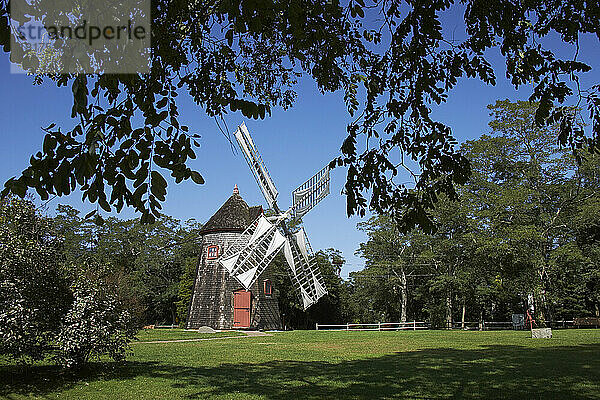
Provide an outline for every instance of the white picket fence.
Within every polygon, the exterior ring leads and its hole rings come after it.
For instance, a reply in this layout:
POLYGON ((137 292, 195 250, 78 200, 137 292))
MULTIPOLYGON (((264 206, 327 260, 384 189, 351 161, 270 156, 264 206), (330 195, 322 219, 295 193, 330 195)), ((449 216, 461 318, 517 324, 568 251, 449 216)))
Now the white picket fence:
POLYGON ((315 328, 318 330, 334 330, 357 331, 385 331, 410 330, 429 329, 429 323, 420 321, 413 321, 411 322, 398 322, 370 323, 372 324, 360 323, 334 324, 322 324, 316 323, 315 328))

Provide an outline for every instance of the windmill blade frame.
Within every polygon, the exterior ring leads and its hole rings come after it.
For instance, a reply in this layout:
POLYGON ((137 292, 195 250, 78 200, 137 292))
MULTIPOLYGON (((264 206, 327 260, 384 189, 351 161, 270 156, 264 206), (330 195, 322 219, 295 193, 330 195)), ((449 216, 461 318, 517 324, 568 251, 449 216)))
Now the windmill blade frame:
POLYGON ((277 204, 278 192, 258 151, 244 122, 235 131, 235 137, 259 187, 270 208, 275 211, 274 223, 270 222, 263 214, 243 232, 242 236, 247 238, 245 244, 237 243, 227 249, 218 262, 247 289, 251 286, 267 267, 282 248, 289 268, 288 272, 294 285, 298 289, 305 310, 327 293, 322 276, 318 268, 304 228, 294 233, 289 230, 286 220, 292 216, 299 219, 313 208, 330 193, 330 185, 329 165, 323 168, 292 192, 292 206, 285 212, 281 212, 277 204))
POLYGON ((275 208, 278 192, 273 181, 270 176, 261 156, 253 142, 245 123, 242 123, 234 133, 245 159, 253 174, 255 179, 259 186, 267 202, 271 208, 275 208))
POLYGON ((330 167, 327 165, 315 174, 292 192, 292 209, 294 218, 300 218, 306 214, 330 193, 330 167))
POLYGON ((304 310, 314 304, 323 296, 327 293, 323 279, 319 269, 316 265, 315 258, 304 230, 303 229, 293 234, 293 237, 288 239, 284 246, 284 254, 289 267, 289 274, 292 281, 300 293, 304 310), (298 239, 303 237, 303 242, 298 239))
POLYGON ((223 256, 219 259, 219 263, 248 290, 256 280, 264 271, 273 259, 280 251, 287 239, 279 230, 277 225, 272 224, 262 215, 254 222, 242 233, 242 237, 247 237, 248 240, 244 246, 238 245, 234 245, 227 249, 223 256))

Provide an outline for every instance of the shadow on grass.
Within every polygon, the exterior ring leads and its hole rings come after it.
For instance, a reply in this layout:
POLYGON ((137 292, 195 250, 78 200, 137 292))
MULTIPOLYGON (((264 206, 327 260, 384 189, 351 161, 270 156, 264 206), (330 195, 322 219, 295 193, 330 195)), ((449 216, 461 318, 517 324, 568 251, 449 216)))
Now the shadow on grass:
POLYGON ((526 347, 493 345, 474 350, 432 349, 398 353, 378 357, 336 362, 316 361, 290 361, 282 360, 256 364, 245 363, 221 365, 214 367, 173 365, 159 362, 131 362, 124 364, 97 364, 76 375, 61 373, 56 367, 31 367, 26 370, 5 366, 0 368, 0 397, 15 394, 43 395, 66 390, 82 381, 124 381, 138 377, 160 380, 168 397, 201 398, 219 395, 224 397, 258 395, 271 399, 373 398, 377 397, 418 398, 521 398, 598 398, 600 394, 600 345, 592 345, 534 349, 526 347))

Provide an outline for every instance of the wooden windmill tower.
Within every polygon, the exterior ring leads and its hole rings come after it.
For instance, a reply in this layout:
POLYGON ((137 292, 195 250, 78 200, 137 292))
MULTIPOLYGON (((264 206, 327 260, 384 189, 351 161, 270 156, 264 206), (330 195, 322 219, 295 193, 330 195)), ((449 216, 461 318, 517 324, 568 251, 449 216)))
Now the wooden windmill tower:
POLYGON ((271 273, 269 268, 249 287, 244 287, 219 264, 218 260, 222 253, 236 243, 245 242, 244 232, 250 224, 262 215, 263 211, 261 206, 249 207, 240 195, 236 184, 233 193, 201 229, 201 250, 186 325, 186 329, 195 329, 206 326, 216 329, 248 328, 253 329, 281 329, 282 325, 278 306, 277 291, 273 289, 271 273))

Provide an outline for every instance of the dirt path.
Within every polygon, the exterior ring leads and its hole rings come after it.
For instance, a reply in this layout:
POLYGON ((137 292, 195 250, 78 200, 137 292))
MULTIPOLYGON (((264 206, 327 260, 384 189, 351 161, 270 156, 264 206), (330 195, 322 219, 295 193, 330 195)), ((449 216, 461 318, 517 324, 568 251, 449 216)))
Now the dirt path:
POLYGON ((189 342, 206 341, 211 340, 232 339, 236 339, 252 337, 259 337, 272 336, 272 334, 267 333, 259 331, 243 331, 247 336, 228 336, 208 338, 186 339, 163 340, 151 341, 145 341, 133 342, 136 343, 152 344, 161 343, 170 343, 189 342))

